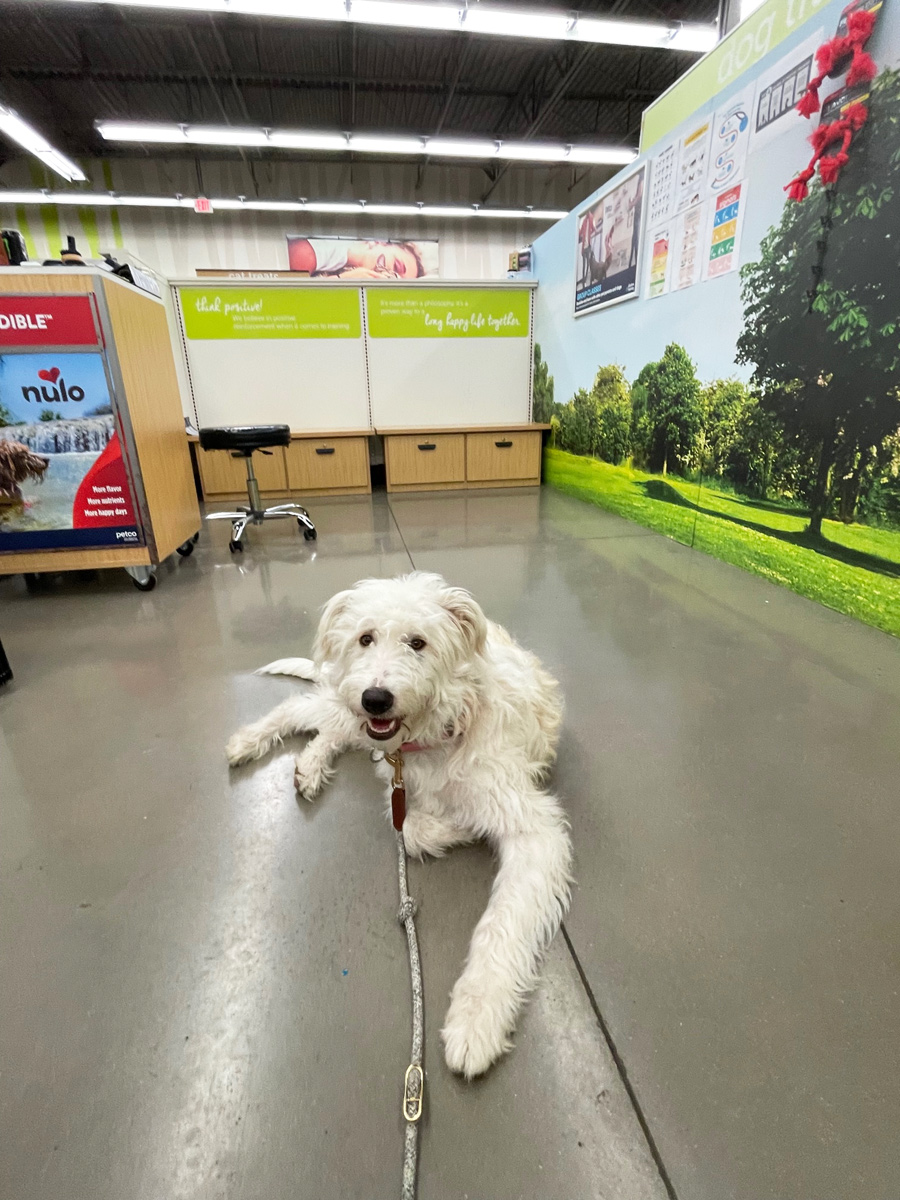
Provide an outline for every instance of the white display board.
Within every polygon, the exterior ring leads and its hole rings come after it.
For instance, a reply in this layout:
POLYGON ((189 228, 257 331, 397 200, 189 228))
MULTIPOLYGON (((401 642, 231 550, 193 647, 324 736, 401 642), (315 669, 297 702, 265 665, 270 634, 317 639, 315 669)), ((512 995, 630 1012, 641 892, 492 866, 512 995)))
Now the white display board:
POLYGON ((509 286, 404 288, 371 285, 366 292, 369 381, 373 421, 375 428, 513 424, 531 420, 532 341, 531 336, 531 290, 509 286))
POLYGON ((177 290, 188 370, 198 426, 279 423, 287 424, 295 431, 362 429, 371 428, 360 288, 356 287, 238 286, 224 283, 210 286, 179 285, 177 290))
POLYGON ((531 418, 532 348, 532 288, 518 284, 442 284, 438 286, 310 283, 251 283, 207 280, 174 285, 196 418, 198 426, 287 422, 295 432, 405 426, 498 425, 528 422, 531 418))

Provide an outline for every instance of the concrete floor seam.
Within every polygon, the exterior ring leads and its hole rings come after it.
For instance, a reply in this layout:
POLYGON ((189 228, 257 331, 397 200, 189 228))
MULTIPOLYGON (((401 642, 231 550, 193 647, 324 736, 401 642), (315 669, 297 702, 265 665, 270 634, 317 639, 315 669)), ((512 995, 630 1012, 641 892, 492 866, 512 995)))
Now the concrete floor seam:
POLYGON ((638 1122, 657 1170, 670 1200, 679 1200, 679 1198, 645 1114, 631 1082, 624 1060, 612 1035, 574 946, 564 921, 560 928, 560 935, 564 941, 598 1025, 603 1039, 613 1060, 620 1080, 626 1092, 633 1112, 638 1122))

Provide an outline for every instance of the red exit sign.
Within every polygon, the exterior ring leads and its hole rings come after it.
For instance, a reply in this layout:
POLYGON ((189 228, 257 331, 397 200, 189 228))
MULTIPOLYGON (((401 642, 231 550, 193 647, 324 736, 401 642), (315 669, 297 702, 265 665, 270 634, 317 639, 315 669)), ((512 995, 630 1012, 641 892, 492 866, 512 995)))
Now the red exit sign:
POLYGON ((0 294, 0 347, 45 346, 61 347, 78 346, 95 346, 101 343, 91 296, 41 296, 0 294))

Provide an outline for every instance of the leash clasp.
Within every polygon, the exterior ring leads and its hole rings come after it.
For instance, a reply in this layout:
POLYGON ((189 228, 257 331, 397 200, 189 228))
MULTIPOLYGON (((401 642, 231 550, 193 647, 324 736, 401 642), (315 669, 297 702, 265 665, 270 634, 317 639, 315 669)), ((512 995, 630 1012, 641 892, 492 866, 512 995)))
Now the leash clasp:
POLYGON ((421 1065, 417 1063, 413 1063, 408 1066, 405 1074, 402 1113, 407 1122, 414 1123, 420 1119, 422 1112, 424 1085, 424 1074, 421 1065))

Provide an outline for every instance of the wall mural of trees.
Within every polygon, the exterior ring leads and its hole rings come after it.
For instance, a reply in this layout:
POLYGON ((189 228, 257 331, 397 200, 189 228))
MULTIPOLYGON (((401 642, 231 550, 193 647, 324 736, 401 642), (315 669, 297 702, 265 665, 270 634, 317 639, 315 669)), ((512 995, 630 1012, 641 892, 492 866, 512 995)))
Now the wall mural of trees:
POLYGON ((693 541, 699 517, 722 527, 701 547, 900 636, 900 70, 883 70, 872 91, 871 116, 836 187, 814 187, 804 204, 788 201, 759 248, 758 259, 741 268, 743 323, 734 361, 749 368, 750 379, 699 379, 688 349, 673 342, 629 382, 616 364, 600 365, 591 386, 560 403, 549 367, 535 346, 534 418, 552 424, 547 481, 676 537, 681 525, 654 503, 694 510, 693 541), (591 476, 566 459, 569 454, 592 459, 598 466, 591 476), (758 544, 760 535, 780 541, 770 552, 758 544))

